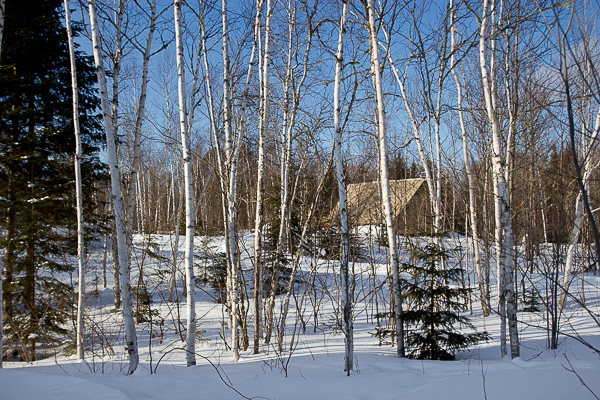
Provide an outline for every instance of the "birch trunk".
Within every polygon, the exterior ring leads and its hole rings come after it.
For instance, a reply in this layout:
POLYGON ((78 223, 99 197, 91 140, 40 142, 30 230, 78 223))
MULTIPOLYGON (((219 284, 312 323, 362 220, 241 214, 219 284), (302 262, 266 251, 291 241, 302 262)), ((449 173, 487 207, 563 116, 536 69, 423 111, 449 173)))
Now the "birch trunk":
MULTIPOLYGON (((294 52, 292 48, 293 38, 296 16, 296 9, 292 9, 291 5, 288 1, 289 12, 288 17, 288 50, 286 66, 286 76, 284 86, 284 102, 282 136, 286 147, 282 149, 281 164, 281 193, 280 224, 272 282, 267 315, 267 324, 266 343, 269 343, 273 326, 273 316, 277 284, 279 279, 279 266, 289 233, 289 221, 291 214, 290 204, 295 200, 295 188, 290 195, 289 182, 292 148, 292 137, 295 127, 298 108, 300 100, 300 92, 303 87, 308 73, 309 56, 311 49, 313 32, 312 17, 315 13, 319 2, 315 0, 312 11, 305 9, 307 13, 308 36, 303 59, 303 71, 298 83, 294 84, 292 60, 294 52), (290 109, 290 99, 292 104, 290 109)), ((297 188, 298 175, 294 187, 297 188)), ((280 331, 280 336, 285 333, 280 331)))
POLYGON ((82 156, 81 147, 81 136, 79 120, 78 101, 78 93, 77 74, 70 11, 69 0, 64 0, 65 16, 65 23, 68 37, 70 60, 73 103, 73 117, 76 147, 74 163, 75 167, 76 195, 77 229, 77 235, 78 241, 77 250, 78 272, 79 277, 78 284, 78 295, 77 312, 76 335, 77 356, 78 360, 84 360, 84 330, 83 319, 84 307, 85 279, 84 258, 85 260, 84 238, 83 215, 82 190, 81 163, 82 156))
POLYGON ((181 0, 174 0, 174 13, 176 40, 177 62, 178 90, 180 125, 183 161, 186 220, 186 234, 184 263, 186 274, 186 294, 187 308, 186 317, 187 321, 186 350, 186 357, 187 367, 196 365, 195 352, 196 322, 195 324, 195 289, 193 263, 194 225, 194 208, 192 168, 190 146, 190 137, 188 129, 185 83, 185 73, 182 34, 181 9, 181 0))
MULTIPOLYGON (((441 154, 442 154, 440 133, 443 85, 446 74, 447 58, 447 30, 443 37, 441 45, 443 51, 439 57, 440 62, 437 83, 437 92, 435 109, 433 109, 433 99, 429 98, 432 90, 431 83, 427 79, 427 90, 425 94, 427 107, 426 116, 418 122, 408 98, 405 86, 389 50, 391 46, 391 39, 386 29, 382 27, 387 44, 387 49, 386 53, 393 73, 400 88, 407 113, 412 126, 415 139, 424 171, 429 193, 429 198, 434 217, 433 222, 434 231, 438 232, 442 227, 442 167, 441 154), (425 150, 420 130, 424 121, 427 121, 427 127, 429 135, 430 155, 429 159, 425 150), (432 117, 434 127, 435 161, 433 145, 431 141, 431 121, 432 117)), ((414 56, 421 57, 425 63, 425 74, 429 75, 431 71, 427 64, 427 58, 421 55, 414 56)), ((422 44, 422 39, 417 27, 415 27, 419 43, 422 44)), ((442 241, 440 237, 436 240, 440 246, 444 246, 442 241)), ((444 269, 446 262, 441 262, 444 269)))
POLYGON ((121 309, 121 296, 120 281, 118 247, 117 230, 115 221, 114 210, 112 210, 111 233, 111 246, 113 266, 113 289, 114 309, 115 311, 121 309))
POLYGON ((275 304, 275 299, 279 277, 279 264, 283 253, 284 237, 286 231, 288 194, 289 188, 288 182, 289 164, 289 159, 291 151, 291 138, 288 126, 290 117, 289 105, 291 72, 292 54, 292 42, 293 26, 291 20, 291 8, 288 14, 288 49, 286 65, 286 71, 284 87, 283 114, 283 125, 282 130, 285 146, 282 148, 280 177, 281 181, 280 224, 275 259, 273 269, 270 294, 267 312, 267 322, 265 342, 269 345, 273 327, 273 316, 275 304))
POLYGON ((90 24, 91 25, 94 55, 99 86, 104 126, 107 140, 107 156, 110 169, 113 206, 115 218, 120 274, 120 281, 125 329, 126 348, 129 356, 129 366, 127 374, 133 374, 139 362, 138 349, 135 326, 132 313, 132 305, 129 278, 128 250, 127 249, 123 203, 120 178, 120 173, 117 161, 116 143, 111 122, 106 81, 98 22, 96 0, 88 0, 90 24))
POLYGON ((462 136, 463 152, 464 161, 467 178, 469 197, 469 211, 473 245, 475 268, 478 281, 480 300, 484 316, 487 317, 490 313, 490 306, 486 300, 485 281, 481 269, 480 253, 477 226, 477 214, 475 200, 473 178, 468 147, 468 141, 466 129, 464 121, 462 99, 462 84, 456 71, 455 58, 456 47, 455 42, 454 7, 453 0, 450 0, 451 16, 451 69, 457 88, 457 98, 458 112, 462 136))
POLYGON ((224 224, 225 229, 227 229, 227 217, 226 194, 225 184, 226 178, 226 172, 224 162, 222 158, 222 149, 221 140, 217 128, 214 103, 213 99, 211 82, 209 73, 210 69, 208 61, 208 53, 206 44, 207 38, 204 21, 204 16, 202 12, 200 16, 201 42, 204 66, 205 70, 205 85, 207 94, 206 98, 211 131, 214 142, 217 164, 219 180, 223 201, 222 201, 224 224))
MULTIPOLYGON (((115 11, 116 16, 115 27, 115 39, 116 37, 115 52, 113 55, 113 66, 112 77, 113 81, 112 90, 111 111, 110 118, 113 135, 117 139, 119 126, 118 118, 119 104, 119 81, 122 56, 122 26, 124 14, 124 0, 116 0, 117 8, 115 11)), ((123 219, 125 226, 125 237, 126 253, 123 255, 127 257, 128 275, 128 280, 130 277, 131 260, 129 251, 131 244, 130 232, 127 231, 127 218, 126 211, 123 207, 123 219)), ((123 296, 123 292, 119 284, 119 293, 120 297, 118 301, 120 306, 123 296)), ((118 247, 118 238, 114 241, 116 244, 116 251, 114 251, 118 258, 120 254, 118 247)), ((119 278, 119 283, 121 278, 121 273, 117 270, 119 278)), ((115 233, 116 235, 117 226, 115 222, 115 233)), ((115 278, 113 282, 118 282, 115 278)), ((113 209, 113 216, 115 214, 113 209)), ((120 177, 120 169, 119 174, 120 177)))
MULTIPOLYGON (((572 277, 574 254, 581 235, 583 224, 584 205, 583 194, 580 190, 576 200, 575 215, 575 219, 567 253, 567 257, 565 265, 565 272, 563 280, 560 302, 560 310, 562 311, 566 304, 569 289, 572 277)), ((585 159, 583 169, 583 184, 589 194, 589 185, 592 172, 598 167, 598 163, 592 166, 590 160, 591 155, 597 144, 598 135, 600 131, 600 108, 596 116, 594 129, 590 137, 589 142, 585 148, 585 159)))
MULTIPOLYGON (((111 122, 113 134, 115 138, 118 138, 119 124, 119 89, 121 65, 123 54, 122 47, 122 37, 123 39, 122 29, 124 14, 124 0, 117 0, 115 13, 116 15, 116 21, 110 21, 115 24, 115 51, 112 55, 113 64, 112 73, 112 88, 111 111, 111 122)), ((125 228, 126 229, 127 263, 130 269, 131 263, 131 257, 129 251, 131 247, 131 231, 127 230, 127 221, 128 215, 124 214, 125 228)), ((128 211, 124 207, 124 213, 128 211)), ((126 203, 122 206, 125 207, 126 203)))
POLYGON ((178 169, 178 163, 173 163, 173 159, 171 162, 171 195, 173 203, 174 219, 174 226, 175 232, 173 236, 171 236, 171 250, 173 262, 171 271, 170 282, 167 300, 170 302, 178 300, 179 295, 177 291, 178 256, 179 252, 180 228, 181 216, 183 208, 183 191, 180 183, 180 179, 175 180, 175 170, 178 169))
POLYGON ((400 357, 405 357, 404 340, 404 331, 402 313, 402 296, 400 282, 400 278, 398 254, 395 231, 393 221, 387 161, 388 159, 386 137, 386 124, 382 82, 378 48, 377 32, 375 22, 375 12, 373 0, 367 0, 369 38, 370 42, 371 64, 371 74, 374 76, 377 117, 377 125, 379 148, 379 167, 382 195, 382 200, 387 233, 390 258, 390 266, 392 270, 394 280, 393 285, 395 302, 396 326, 397 355, 400 357))
MULTIPOLYGON (((247 107, 253 73, 256 61, 256 55, 260 33, 260 29, 264 0, 256 0, 256 13, 254 25, 254 29, 253 42, 246 79, 241 98, 241 105, 239 115, 239 120, 237 124, 238 130, 237 136, 235 139, 233 152, 230 163, 229 194, 229 204, 230 230, 232 234, 230 238, 232 246, 237 246, 237 234, 236 217, 235 213, 237 208, 237 180, 238 166, 242 141, 245 137, 247 133, 247 107)), ((245 305, 239 300, 244 298, 243 290, 241 286, 244 281, 241 270, 240 259, 235 248, 235 253, 231 253, 235 258, 235 263, 232 263, 232 288, 234 292, 234 305, 235 315, 242 330, 242 335, 243 349, 246 350, 248 346, 248 340, 246 314, 243 310, 245 305)))
POLYGON ((261 103, 259 129, 258 161, 257 176, 256 209, 254 235, 254 290, 253 294, 254 306, 254 342, 253 353, 258 355, 259 349, 259 340, 262 336, 262 318, 261 314, 262 306, 263 284, 262 241, 262 225, 264 214, 264 206, 263 202, 264 190, 263 182, 264 176, 264 137, 268 129, 270 101, 270 62, 271 40, 271 23, 273 12, 273 8, 271 4, 271 0, 267 0, 267 14, 265 22, 265 37, 264 54, 262 62, 261 93, 261 103))
POLYGON ((210 68, 208 61, 207 40, 207 34, 205 28, 203 10, 200 15, 201 42, 205 72, 205 83, 207 95, 207 105, 211 130, 213 135, 218 171, 220 188, 221 192, 223 223, 225 234, 226 243, 227 263, 226 292, 226 298, 228 318, 228 328, 232 327, 230 301, 231 295, 229 273, 231 261, 229 254, 229 241, 227 207, 227 170, 223 158, 221 140, 217 127, 217 123, 213 98, 212 93, 211 79, 209 74, 210 68))
POLYGON ((340 122, 340 114, 341 110, 340 101, 340 96, 341 78, 343 67, 343 49, 348 7, 348 0, 343 0, 342 5, 342 13, 339 25, 339 35, 337 52, 335 62, 336 62, 334 92, 334 112, 333 116, 335 133, 334 142, 334 155, 339 197, 339 208, 341 228, 341 241, 340 278, 342 285, 342 310, 344 326, 345 344, 345 363, 344 368, 348 377, 353 367, 353 332, 352 301, 349 288, 350 284, 349 275, 349 239, 348 216, 346 196, 346 184, 344 174, 342 155, 342 128, 340 122))
MULTIPOLYGON (((441 155, 442 151, 440 133, 441 118, 442 96, 444 80, 446 75, 447 57, 447 30, 445 29, 445 34, 442 40, 442 52, 440 56, 440 64, 438 74, 438 80, 436 106, 434 113, 434 131, 436 151, 436 194, 435 198, 436 200, 434 209, 435 213, 434 220, 434 231, 438 232, 444 228, 442 225, 443 218, 442 195, 442 164, 441 155)), ((437 238, 438 245, 443 248, 444 244, 442 238, 437 238)), ((442 258, 441 263, 443 269, 446 269, 446 260, 442 258)))
MULTIPOLYGON (((130 236, 133 234, 134 213, 134 209, 136 197, 136 186, 139 186, 139 169, 140 149, 142 124, 144 119, 145 109, 147 94, 148 78, 149 62, 151 55, 151 47, 156 25, 156 0, 152 0, 150 15, 150 26, 143 58, 141 89, 139 100, 136 112, 136 122, 134 134, 134 148, 133 161, 129 178, 128 209, 128 223, 127 230, 130 236)), ((142 219, 143 216, 139 212, 138 219, 142 219)), ((138 189, 141 191, 141 187, 138 189)))
MULTIPOLYGON (((137 210, 138 232, 142 234, 147 231, 145 228, 146 218, 144 210, 145 201, 144 190, 143 181, 144 183, 143 175, 138 172, 136 185, 137 185, 137 193, 140 193, 137 197, 137 210)), ((139 147, 138 145, 138 159, 139 157, 139 147)), ((132 213, 136 211, 133 209, 132 213)))
POLYGON ((237 245, 235 227, 235 196, 236 182, 231 180, 234 179, 236 166, 233 131, 231 96, 230 61, 228 49, 229 39, 227 12, 227 0, 222 0, 222 10, 223 40, 222 44, 223 66, 223 127, 225 135, 225 146, 226 168, 227 172, 225 188, 226 204, 226 223, 228 259, 229 263, 227 278, 228 290, 229 315, 231 330, 231 346, 234 363, 239 360, 239 340, 238 336, 239 298, 237 288, 237 245))
MULTIPOLYGON (((430 162, 425 151, 422 138, 420 132, 420 127, 421 123, 417 121, 415 116, 409 103, 404 83, 392 58, 390 52, 387 52, 388 60, 395 78, 400 88, 409 119, 413 128, 413 133, 416 141, 420 159, 425 173, 425 178, 428 186, 429 200, 435 215, 439 215, 438 204, 436 197, 437 192, 433 174, 430 166, 430 162)), ((388 47, 391 46, 390 37, 384 28, 384 34, 385 34, 388 47)))
POLYGON ((238 263, 236 221, 237 193, 237 178, 238 164, 241 146, 241 142, 245 136, 247 128, 246 123, 246 113, 251 79, 255 62, 262 8, 264 1, 258 0, 254 29, 254 38, 241 105, 239 127, 239 131, 236 136, 233 131, 233 125, 231 93, 230 63, 228 47, 229 37, 227 13, 227 0, 222 0, 223 39, 222 51, 223 59, 223 129, 225 134, 226 184, 222 183, 223 189, 227 190, 226 224, 227 248, 229 265, 228 270, 228 300, 230 312, 230 319, 232 334, 232 349, 234 362, 239 361, 239 350, 238 327, 240 317, 238 263))
MULTIPOLYGON (((501 319, 501 356, 507 355, 506 344, 506 329, 507 319, 510 334, 511 358, 519 357, 519 350, 516 313, 516 300, 514 296, 513 273, 513 241, 508 192, 506 185, 505 174, 502 153, 502 147, 496 110, 496 93, 492 84, 495 78, 493 71, 493 57, 490 66, 492 70, 491 79, 488 73, 486 54, 487 42, 491 41, 491 54, 495 53, 493 39, 488 39, 487 35, 488 13, 489 4, 488 0, 483 0, 483 15, 480 28, 480 63, 485 102, 488 120, 492 131, 492 161, 493 169, 495 217, 496 223, 495 237, 496 243, 496 254, 498 270, 498 285, 499 311, 501 319)), ((494 17, 492 13, 492 26, 495 26, 494 17)), ((496 32, 491 32, 492 37, 496 32)))
POLYGON ((107 288, 107 277, 106 272, 107 262, 108 244, 107 246, 108 239, 108 235, 104 233, 103 238, 103 251, 102 272, 102 284, 103 290, 107 288))

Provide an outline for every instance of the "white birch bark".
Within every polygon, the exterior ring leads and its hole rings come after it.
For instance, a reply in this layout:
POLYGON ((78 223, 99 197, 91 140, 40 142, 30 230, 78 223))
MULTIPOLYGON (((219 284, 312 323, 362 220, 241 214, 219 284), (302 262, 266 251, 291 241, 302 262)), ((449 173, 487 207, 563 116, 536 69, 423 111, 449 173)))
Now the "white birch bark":
MULTIPOLYGON (((134 211, 136 196, 136 187, 139 186, 139 164, 140 154, 141 132, 143 121, 145 117, 145 107, 147 94, 149 62, 151 55, 151 47, 156 25, 156 0, 151 0, 150 21, 149 31, 143 57, 142 78, 140 95, 136 112, 136 122, 134 134, 134 148, 133 161, 130 173, 129 181, 128 206, 128 225, 127 230, 130 236, 133 234, 134 211)), ((137 219, 144 219, 140 212, 137 219)), ((140 206, 140 211, 143 209, 140 206)))
MULTIPOLYGON (((308 15, 308 32, 303 60, 303 72, 297 83, 293 85, 293 72, 296 67, 291 65, 295 52, 293 48, 293 37, 297 10, 291 7, 291 2, 288 2, 288 50, 286 66, 286 75, 284 83, 284 95, 282 136, 285 144, 282 149, 281 164, 281 189, 280 226, 277 244, 275 264, 267 313, 267 329, 265 341, 269 343, 273 327, 273 318, 276 290, 280 272, 278 263, 286 246, 289 230, 289 221, 291 214, 290 204, 295 200, 295 188, 290 194, 289 181, 291 161, 293 134, 296 122, 296 118, 300 100, 300 94, 308 74, 309 57, 314 33, 312 23, 310 11, 306 10, 308 15)), ((282 327, 279 332, 280 338, 284 333, 282 327)), ((297 188, 298 175, 294 187, 297 188)), ((312 6, 316 9, 318 1, 312 6)), ((281 324, 286 324, 282 319, 281 324)))
MULTIPOLYGON (((436 151, 436 182, 435 186, 436 190, 434 212, 435 210, 434 223, 434 230, 437 232, 443 229, 442 222, 442 164, 441 155, 442 151, 440 133, 441 118, 442 96, 444 80, 446 74, 447 56, 446 58, 447 44, 447 35, 444 35, 442 42, 442 52, 440 56, 440 64, 438 74, 438 79, 436 105, 434 112, 434 131, 436 151)), ((437 238, 438 245, 443 248, 444 244, 441 238, 437 238)), ((446 262, 443 258, 441 261, 442 268, 446 268, 446 262)))
POLYGON ((464 123, 462 93, 462 84, 456 71, 455 58, 456 47, 455 40, 454 9, 453 0, 450 0, 451 16, 451 66, 450 68, 456 84, 457 90, 457 100, 459 120, 462 134, 463 154, 468 186, 469 198, 469 211, 473 245, 475 268, 478 281, 480 299, 484 316, 489 316, 490 312, 490 307, 486 300, 485 281, 481 269, 480 253, 477 226, 477 214, 475 202, 474 188, 468 144, 467 131, 464 123))
POLYGON ((222 192, 224 213, 224 223, 226 238, 226 249, 228 264, 228 269, 226 281, 228 309, 229 328, 233 329, 233 286, 232 275, 235 264, 236 254, 232 254, 232 251, 236 252, 235 239, 231 240, 231 231, 229 211, 229 199, 230 189, 229 180, 231 177, 231 162, 233 150, 233 140, 230 92, 231 81, 229 69, 230 69, 230 61, 228 51, 229 38, 228 37, 227 12, 227 0, 222 0, 222 46, 223 68, 223 103, 222 128, 224 135, 224 175, 222 175, 222 192), (232 240, 234 242, 233 251, 231 248, 232 240))
POLYGON ((232 339, 233 361, 239 361, 239 350, 238 327, 241 316, 239 300, 239 289, 238 264, 236 215, 237 201, 237 174, 241 143, 247 132, 246 112, 251 80, 255 64, 262 9, 265 0, 257 0, 257 5, 254 30, 253 44, 239 113, 238 132, 234 136, 233 127, 233 106, 231 100, 231 89, 230 64, 228 47, 229 35, 227 13, 227 0, 222 0, 223 35, 223 48, 222 46, 224 64, 223 81, 224 105, 224 121, 226 164, 228 174, 227 211, 227 220, 230 266, 229 271, 231 326, 232 324, 232 339))
MULTIPOLYGON (((119 124, 119 97, 120 91, 119 87, 120 83, 120 74, 123 56, 123 30, 122 32, 125 7, 124 0, 116 0, 116 10, 115 8, 116 21, 110 21, 115 24, 115 45, 114 54, 111 55, 113 63, 112 68, 112 89, 111 110, 111 121, 113 134, 115 138, 118 138, 119 124)), ((127 230, 127 214, 124 215, 126 225, 127 243, 128 249, 131 247, 131 232, 127 230)), ((131 254, 127 251, 128 265, 131 265, 131 254)), ((124 209, 124 213, 128 210, 124 209)))
MULTIPOLYGON (((225 183, 226 179, 224 162, 222 158, 222 150, 221 139, 217 130, 217 125, 210 75, 210 67, 208 62, 207 37, 205 28, 203 11, 200 15, 201 43, 205 73, 204 75, 205 81, 207 106, 211 131, 214 142, 219 180, 222 196, 224 199, 226 195, 225 183)), ((224 226, 227 227, 227 213, 226 200, 222 201, 223 210, 224 226)))
POLYGON ((94 57, 98 79, 104 126, 107 140, 107 156, 110 169, 112 194, 112 202, 114 211, 117 234, 117 241, 120 275, 120 282, 125 329, 126 348, 129 356, 129 366, 127 374, 133 374, 139 362, 138 349, 136 333, 132 312, 132 304, 129 279, 128 251, 126 241, 124 212, 119 169, 117 160, 116 143, 113 132, 110 113, 106 80, 98 22, 96 0, 88 0, 90 22, 92 34, 94 57))
MULTIPOLYGON (((135 197, 137 197, 137 210, 138 232, 143 234, 145 231, 145 226, 146 218, 144 210, 145 200, 144 186, 143 185, 144 179, 143 177, 144 175, 138 172, 137 175, 136 190, 139 195, 135 197)), ((132 210, 132 214, 136 211, 132 210)), ((138 146, 138 153, 140 151, 138 146)))
MULTIPOLYGON (((496 254, 498 269, 498 286, 499 310, 501 321, 501 352, 502 356, 506 355, 506 325, 508 321, 511 349, 511 358, 519 357, 519 350, 516 313, 516 300, 514 296, 513 273, 513 246, 512 227, 509 204, 509 196, 506 184, 504 170, 507 166, 503 165, 502 146, 496 109, 496 92, 493 85, 495 78, 494 74, 488 75, 487 59, 486 55, 487 49, 487 42, 491 41, 491 54, 495 53, 493 39, 487 38, 487 30, 489 10, 489 0, 483 0, 483 15, 480 28, 480 64, 487 116, 492 132, 492 161, 493 169, 495 217, 496 223, 495 237, 496 241, 496 254)), ((494 17, 492 13, 492 26, 495 26, 494 17)), ((493 58, 489 67, 493 68, 493 58)))
POLYGON ((219 182, 221 191, 223 223, 225 232, 227 260, 226 295, 228 314, 228 328, 232 327, 230 300, 231 296, 230 285, 229 272, 231 260, 229 256, 229 243, 227 207, 227 170, 223 159, 221 139, 217 127, 217 122, 212 92, 212 88, 210 76, 210 66, 208 62, 207 39, 207 35, 204 22, 204 15, 202 9, 200 15, 201 42, 205 74, 206 98, 211 131, 213 136, 217 162, 219 182))
MULTIPOLYGON (((415 139, 419 151, 419 155, 425 174, 425 178, 428 186, 430 202, 434 216, 433 223, 434 232, 438 232, 442 227, 443 214, 442 201, 442 151, 440 134, 441 124, 442 99, 447 63, 447 33, 442 39, 437 84, 437 92, 435 106, 433 110, 433 101, 430 97, 430 91, 423 94, 429 99, 425 102, 432 105, 427 107, 426 116, 421 122, 417 122, 413 109, 407 96, 406 88, 389 50, 391 46, 391 39, 386 29, 382 26, 387 44, 387 49, 386 53, 393 73, 400 88, 406 110, 412 125, 415 139), (427 126, 429 138, 430 158, 427 157, 420 130, 424 120, 427 126), (433 119, 433 144, 431 140, 431 119, 433 119)), ((427 59, 423 58, 427 74, 432 72, 427 65, 427 59)), ((436 242, 443 247, 443 241, 439 237, 436 242)), ((423 40, 417 30, 418 41, 423 40)), ((445 269, 445 261, 441 264, 445 269)), ((432 87, 426 89, 431 91, 432 87)), ((409 64, 406 68, 408 71, 409 64)))
POLYGON ((546 219, 545 204, 545 198, 542 181, 539 176, 539 171, 537 171, 538 180, 538 184, 540 192, 540 209, 541 213, 542 225, 544 239, 544 243, 548 243, 548 232, 546 219))
POLYGON ((229 309, 229 315, 231 330, 231 345, 233 356, 233 361, 237 362, 239 358, 238 319, 238 304, 239 302, 238 293, 235 287, 237 284, 237 245, 235 233, 235 197, 232 197, 236 182, 232 182, 234 175, 235 162, 234 155, 234 143, 232 123, 231 87, 230 68, 230 61, 228 47, 229 38, 227 12, 227 0, 222 0, 222 20, 223 38, 222 45, 223 67, 223 128, 225 136, 225 153, 227 174, 225 187, 227 209, 226 214, 227 251, 229 264, 227 278, 227 286, 229 309))
MULTIPOLYGON (((114 11, 117 20, 110 22, 115 25, 115 46, 114 53, 111 54, 112 60, 112 97, 110 101, 111 107, 110 119, 111 123, 113 136, 118 139, 119 123, 119 97, 120 91, 119 87, 120 81, 120 73, 123 54, 123 31, 122 33, 125 5, 124 0, 115 0, 116 9, 114 11)), ((132 241, 131 232, 127 230, 127 217, 124 200, 122 196, 123 208, 123 216, 125 227, 125 245, 127 250, 125 254, 127 258, 128 274, 128 279, 130 279, 131 269, 131 258, 130 249, 132 245, 132 241)), ((117 254, 117 258, 121 255, 118 246, 118 239, 116 239, 117 246, 113 246, 118 250, 114 253, 117 254)), ((122 298, 124 294, 119 284, 119 294, 122 298)), ((121 278, 121 273, 115 269, 119 276, 119 283, 121 278)), ((115 222, 115 233, 118 228, 115 222)), ((117 155, 117 166, 118 164, 118 153, 117 155)), ((117 282, 116 278, 112 281, 117 282)), ((126 193, 121 195, 126 196, 126 193)), ((119 174, 121 173, 119 168, 119 174)))
MULTIPOLYGON (((435 215, 439 215, 440 213, 438 209, 439 204, 437 200, 437 191, 432 170, 431 171, 430 163, 425 150, 420 132, 420 127, 421 123, 418 122, 409 103, 404 83, 400 76, 399 72, 392 57, 390 52, 387 52, 388 58, 392 71, 400 89, 408 116, 411 123, 421 162, 423 167, 428 188, 429 201, 432 206, 435 215)), ((386 38, 387 46, 391 46, 390 37, 384 27, 383 31, 386 38)))
POLYGON ((275 299, 279 277, 279 263, 282 256, 284 243, 284 236, 286 231, 287 215, 287 207, 289 188, 289 159, 291 152, 291 133, 289 129, 290 112, 289 105, 291 87, 290 89, 292 55, 293 29, 292 19, 291 15, 292 11, 288 3, 288 46, 284 87, 282 134, 284 144, 282 148, 280 165, 281 194, 280 207, 280 227, 278 235, 277 245, 271 284, 271 288, 267 312, 267 322, 265 342, 269 345, 273 327, 273 316, 275 304, 275 299))
POLYGON ((111 239, 112 265, 113 281, 113 291, 114 309, 115 311, 121 309, 121 291, 120 286, 119 257, 117 233, 116 223, 114 211, 112 208, 111 197, 112 199, 112 191, 108 202, 109 204, 109 214, 113 213, 112 214, 112 219, 110 225, 111 233, 110 235, 111 239))
POLYGON ((267 15, 265 20, 264 49, 264 53, 262 61, 261 82, 261 104, 259 126, 258 160, 257 173, 256 209, 254 235, 254 291, 253 295, 254 305, 254 342, 253 353, 258 355, 259 349, 259 340, 262 336, 262 318, 261 314, 262 306, 263 282, 262 253, 262 223, 264 215, 264 206, 263 202, 264 188, 263 183, 265 166, 264 165, 264 138, 268 128, 270 103, 270 70, 271 38, 271 22, 274 8, 271 4, 271 0, 267 0, 267 15))
MULTIPOLYGON (((176 180, 176 172, 180 165, 171 158, 171 196, 173 204, 174 218, 174 226, 175 232, 171 239, 171 250, 173 262, 171 270, 170 282, 167 300, 171 302, 177 300, 179 295, 177 292, 177 275, 179 263, 178 259, 180 235, 180 226, 181 216, 183 209, 183 198, 184 196, 181 181, 178 177, 176 180)), ((169 205, 172 202, 168 201, 169 205)))
POLYGON ((397 354, 399 358, 405 356, 404 341, 404 331, 402 313, 402 295, 401 291, 398 254, 395 231, 393 221, 387 161, 388 157, 387 150, 386 123, 380 62, 379 58, 377 34, 375 22, 375 12, 373 0, 367 0, 369 38, 370 42, 371 64, 371 73, 374 77, 375 89, 377 120, 377 127, 379 147, 379 167, 382 195, 382 200, 387 233, 390 258, 390 266, 392 270, 394 280, 393 285, 395 301, 396 327, 397 354))
MULTIPOLYGON (((575 219, 573 228, 570 239, 565 266, 565 273, 563 279, 560 302, 560 310, 562 311, 566 305, 568 293, 572 278, 574 255, 582 232, 584 211, 583 195, 580 190, 576 199, 575 214, 575 219)), ((595 121, 594 129, 584 150, 585 159, 582 172, 583 178, 583 184, 589 194, 590 179, 593 171, 598 167, 598 163, 592 166, 590 158, 593 151, 596 147, 600 130, 600 110, 599 108, 595 121)))
POLYGON ((349 260, 349 239, 348 214, 346 196, 346 184, 344 174, 342 155, 342 128, 340 122, 340 116, 341 110, 340 99, 341 79, 343 67, 343 56, 344 38, 346 30, 346 24, 348 8, 348 0, 342 0, 342 13, 339 25, 339 35, 337 52, 335 61, 336 65, 334 82, 334 111, 333 116, 335 133, 334 142, 334 155, 339 197, 339 208, 341 227, 341 241, 340 278, 342 285, 342 310, 344 326, 345 344, 345 363, 344 368, 348 377, 353 369, 353 336, 352 299, 350 295, 349 260))
POLYGON ((77 234, 78 241, 77 248, 78 274, 78 294, 77 311, 76 334, 76 351, 78 360, 84 360, 84 330, 83 317, 84 309, 85 277, 84 258, 85 260, 84 237, 82 192, 81 161, 82 157, 81 144, 81 136, 79 120, 77 71, 71 23, 69 0, 64 0, 65 20, 69 46, 73 103, 73 117, 76 147, 74 163, 75 170, 76 192, 77 234))
POLYGON ((108 242, 108 235, 104 233, 103 238, 103 251, 102 272, 102 284, 103 290, 107 288, 107 279, 106 270, 107 264, 108 242))
POLYGON ((174 0, 174 8, 176 43, 179 109, 183 164, 186 219, 186 234, 184 263, 186 274, 186 294, 187 308, 186 317, 187 321, 186 350, 186 357, 187 367, 196 365, 195 352, 196 322, 195 324, 195 289, 193 263, 194 225, 194 208, 192 167, 190 147, 190 135, 188 129, 185 82, 185 72, 182 35, 181 6, 181 0, 174 0))

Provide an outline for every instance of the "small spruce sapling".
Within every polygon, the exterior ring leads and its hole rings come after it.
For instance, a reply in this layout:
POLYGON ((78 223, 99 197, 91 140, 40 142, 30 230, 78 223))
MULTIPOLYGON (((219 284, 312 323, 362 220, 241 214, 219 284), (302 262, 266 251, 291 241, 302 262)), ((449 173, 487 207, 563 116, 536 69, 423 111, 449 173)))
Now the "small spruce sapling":
POLYGON ((542 307, 542 302, 539 295, 538 291, 532 286, 523 294, 522 309, 519 311, 525 312, 536 313, 541 311, 542 307))
POLYGON ((403 317, 407 326, 406 345, 408 352, 406 357, 416 359, 443 360, 454 360, 457 351, 464 350, 470 345, 489 340, 490 336, 487 332, 463 334, 458 330, 460 327, 475 330, 474 326, 468 318, 459 314, 466 309, 465 299, 471 289, 449 285, 454 282, 458 282, 463 272, 461 267, 447 265, 445 269, 441 268, 443 261, 448 259, 451 252, 433 241, 422 248, 412 248, 411 253, 410 263, 403 263, 403 272, 410 274, 410 279, 404 281, 404 297, 412 302, 413 308, 404 312, 403 317))
POLYGON ((217 251, 217 246, 212 244, 210 239, 206 238, 202 238, 202 247, 195 250, 202 255, 195 255, 196 260, 199 261, 199 273, 195 278, 195 283, 197 286, 202 285, 208 285, 214 292, 214 298, 217 303, 222 304, 226 304, 226 289, 227 267, 227 257, 225 253, 217 251))

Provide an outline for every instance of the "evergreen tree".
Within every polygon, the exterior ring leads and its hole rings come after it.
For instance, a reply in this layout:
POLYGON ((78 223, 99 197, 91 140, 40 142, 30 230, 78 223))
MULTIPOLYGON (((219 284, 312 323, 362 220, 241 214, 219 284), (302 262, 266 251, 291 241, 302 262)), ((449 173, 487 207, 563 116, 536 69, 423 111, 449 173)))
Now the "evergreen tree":
MULTIPOLYGON (((10 357, 31 361, 37 359, 36 344, 49 345, 67 333, 65 324, 74 302, 72 290, 59 275, 73 270, 65 256, 75 254, 75 191, 73 157, 75 150, 75 139, 73 129, 69 51, 61 0, 8 0, 6 5, 5 24, 0 65, 0 209, 5 235, 0 238, 0 247, 4 247, 4 302, 5 348, 10 357)), ((80 115, 84 158, 82 164, 85 203, 89 215, 94 181, 100 178, 103 168, 98 157, 98 146, 102 138, 97 116, 98 102, 94 85, 95 75, 92 60, 78 52, 77 57, 80 115)))
POLYGON ((411 258, 412 264, 403 263, 403 271, 408 273, 411 277, 404 285, 404 297, 410 301, 411 309, 404 312, 403 317, 408 329, 406 337, 407 357, 418 359, 443 360, 453 360, 457 351, 466 349, 468 346, 491 338, 487 332, 463 334, 458 330, 457 326, 474 330, 475 328, 468 318, 459 314, 462 311, 466 311, 466 297, 471 289, 450 286, 451 283, 458 283, 463 273, 462 267, 447 265, 445 269, 441 269, 441 262, 448 259, 450 252, 433 242, 420 249, 416 248, 412 250, 411 258))

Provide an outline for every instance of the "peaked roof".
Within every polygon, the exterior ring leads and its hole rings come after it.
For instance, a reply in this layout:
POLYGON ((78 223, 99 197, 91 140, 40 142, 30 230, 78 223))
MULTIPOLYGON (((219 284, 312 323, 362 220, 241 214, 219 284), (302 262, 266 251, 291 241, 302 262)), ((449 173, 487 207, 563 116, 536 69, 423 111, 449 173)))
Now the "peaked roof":
MULTIPOLYGON (((381 207, 379 182, 374 182, 350 184, 347 187, 347 196, 348 212, 350 223, 356 225, 368 225, 380 220, 381 207)), ((425 179, 416 178, 416 179, 395 180, 390 182, 390 194, 394 218, 400 214, 421 188, 427 191, 427 187, 425 179)))

